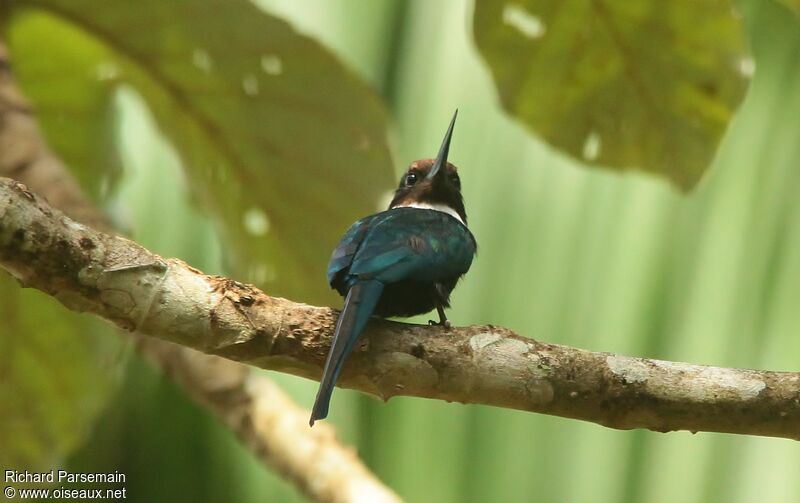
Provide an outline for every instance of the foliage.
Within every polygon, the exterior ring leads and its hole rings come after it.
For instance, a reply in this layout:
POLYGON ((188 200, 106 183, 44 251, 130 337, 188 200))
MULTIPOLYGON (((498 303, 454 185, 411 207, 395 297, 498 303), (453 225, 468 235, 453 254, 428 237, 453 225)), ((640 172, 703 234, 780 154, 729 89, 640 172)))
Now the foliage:
POLYGON ((19 61, 19 65, 14 65, 15 74, 27 97, 35 106, 35 112, 50 146, 72 170, 84 189, 98 201, 109 193, 121 171, 118 154, 113 143, 114 129, 114 118, 111 105, 118 75, 107 48, 73 27, 48 16, 23 16, 8 27, 8 42, 13 49, 14 62, 19 61))
POLYGON ((684 189, 694 186, 708 167, 721 137, 744 94, 746 83, 740 66, 747 64, 743 48, 742 31, 728 1, 720 0, 658 2, 654 1, 598 0, 587 1, 529 0, 514 3, 503 0, 476 0, 474 27, 476 42, 491 69, 504 108, 548 142, 589 164, 598 164, 619 170, 635 168, 664 175, 684 189))
POLYGON ((800 15, 800 1, 796 0, 778 0, 782 3, 794 11, 795 14, 800 15))
POLYGON ((81 315, 65 316, 63 307, 54 299, 40 292, 22 289, 11 277, 2 275, 0 282, 0 381, 0 466, 21 470, 45 470, 87 439, 96 414, 115 383, 115 367, 119 367, 124 355, 120 342, 113 334, 113 329, 99 320, 81 315))

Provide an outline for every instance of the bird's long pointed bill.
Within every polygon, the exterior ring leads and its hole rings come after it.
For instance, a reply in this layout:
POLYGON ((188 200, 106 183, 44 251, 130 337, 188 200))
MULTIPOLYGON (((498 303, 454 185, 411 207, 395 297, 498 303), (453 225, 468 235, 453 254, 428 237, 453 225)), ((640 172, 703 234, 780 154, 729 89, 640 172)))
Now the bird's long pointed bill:
POLYGON ((456 109, 446 133, 438 154, 433 166, 428 175, 429 180, 433 178, 446 166, 449 150, 450 143, 458 111, 457 109, 456 109))

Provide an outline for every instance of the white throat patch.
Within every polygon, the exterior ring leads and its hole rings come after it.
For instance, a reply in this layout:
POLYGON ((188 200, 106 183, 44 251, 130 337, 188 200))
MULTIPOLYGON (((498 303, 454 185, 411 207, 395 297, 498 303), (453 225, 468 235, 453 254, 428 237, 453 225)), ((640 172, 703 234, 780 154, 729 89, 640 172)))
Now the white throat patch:
POLYGON ((405 207, 433 210, 442 212, 447 214, 455 218, 461 223, 466 226, 466 224, 455 210, 449 206, 444 204, 416 203, 401 204, 393 206, 392 209, 396 208, 405 207))

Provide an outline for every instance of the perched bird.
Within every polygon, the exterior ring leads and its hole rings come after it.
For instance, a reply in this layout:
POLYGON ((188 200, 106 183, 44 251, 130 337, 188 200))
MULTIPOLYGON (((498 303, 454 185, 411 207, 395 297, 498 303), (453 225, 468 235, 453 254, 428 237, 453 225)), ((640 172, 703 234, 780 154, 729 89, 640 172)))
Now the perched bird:
POLYGON ((444 311, 449 305, 449 295, 462 275, 468 271, 476 251, 476 242, 468 227, 459 176, 455 166, 447 162, 449 147, 456 118, 457 110, 451 121, 437 157, 413 162, 403 176, 388 209, 360 220, 352 225, 333 252, 327 274, 329 282, 345 299, 343 309, 339 317, 310 420, 310 425, 327 416, 332 391, 344 363, 372 315, 384 317, 417 315, 437 309, 439 317, 439 325, 450 326, 444 311))

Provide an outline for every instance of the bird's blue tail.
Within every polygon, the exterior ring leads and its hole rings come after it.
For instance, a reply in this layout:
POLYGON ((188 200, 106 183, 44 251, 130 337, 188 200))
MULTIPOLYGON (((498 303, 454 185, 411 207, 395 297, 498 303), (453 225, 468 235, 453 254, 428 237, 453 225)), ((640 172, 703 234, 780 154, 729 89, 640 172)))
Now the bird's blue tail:
POLYGON ((329 404, 333 390, 345 360, 352 350, 366 325, 376 306, 384 287, 382 283, 376 280, 357 281, 349 290, 342 311, 338 319, 332 345, 327 358, 309 423, 312 427, 316 420, 325 418, 328 413, 329 404))

